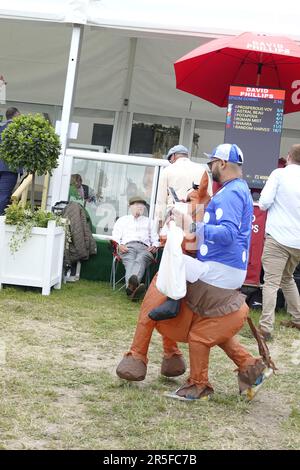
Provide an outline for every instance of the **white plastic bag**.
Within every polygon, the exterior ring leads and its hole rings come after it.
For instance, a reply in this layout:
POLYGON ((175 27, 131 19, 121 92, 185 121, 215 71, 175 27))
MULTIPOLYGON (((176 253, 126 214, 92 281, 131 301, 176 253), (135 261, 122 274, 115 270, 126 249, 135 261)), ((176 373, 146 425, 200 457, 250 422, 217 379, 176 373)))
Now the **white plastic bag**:
POLYGON ((167 240, 163 252, 158 273, 156 284, 157 289, 163 294, 175 300, 182 298, 186 295, 186 284, 185 265, 181 245, 183 238, 183 232, 181 228, 177 227, 174 221, 170 221, 169 228, 167 235, 167 240))

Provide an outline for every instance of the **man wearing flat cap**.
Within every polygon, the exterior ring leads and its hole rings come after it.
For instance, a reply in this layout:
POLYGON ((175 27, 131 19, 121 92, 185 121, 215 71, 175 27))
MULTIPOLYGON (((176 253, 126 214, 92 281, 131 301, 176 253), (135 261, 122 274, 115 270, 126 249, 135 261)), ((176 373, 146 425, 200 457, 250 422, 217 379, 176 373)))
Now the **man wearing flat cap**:
MULTIPOLYGON (((193 184, 199 185, 202 177, 206 174, 208 176, 205 165, 193 162, 189 159, 189 151, 184 145, 177 145, 171 148, 170 148, 167 154, 167 159, 172 164, 164 169, 160 178, 159 183, 156 204, 155 218, 161 227, 167 212, 170 209, 174 206, 174 202, 173 197, 169 190, 171 186, 174 190, 180 201, 186 201, 189 190, 193 190, 193 184)), ((212 194, 212 187, 210 179, 208 178, 209 183, 208 188, 208 192, 211 197, 212 194)))
POLYGON ((157 232, 155 231, 153 222, 147 217, 143 215, 146 208, 146 202, 141 196, 132 196, 129 201, 130 214, 119 218, 116 222, 113 229, 112 236, 113 240, 118 244, 118 251, 123 263, 125 267, 126 293, 133 301, 144 293, 146 287, 141 282, 147 268, 153 261, 153 255, 157 250, 159 246, 159 241, 157 232))

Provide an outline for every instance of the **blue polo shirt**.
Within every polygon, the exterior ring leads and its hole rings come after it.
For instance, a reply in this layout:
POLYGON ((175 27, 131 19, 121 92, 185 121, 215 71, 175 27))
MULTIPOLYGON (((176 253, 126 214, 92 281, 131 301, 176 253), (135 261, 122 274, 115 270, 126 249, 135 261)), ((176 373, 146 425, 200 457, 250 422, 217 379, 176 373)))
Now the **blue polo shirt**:
POLYGON ((227 288, 231 286, 231 280, 229 279, 232 275, 232 285, 235 287, 242 284, 246 275, 249 256, 249 250, 251 238, 253 207, 253 203, 248 185, 244 180, 237 178, 224 183, 222 187, 212 198, 206 209, 203 220, 204 226, 201 224, 197 225, 198 245, 197 258, 202 261, 209 262, 211 267, 207 281, 217 286, 227 288), (214 272, 214 268, 219 272, 214 272))

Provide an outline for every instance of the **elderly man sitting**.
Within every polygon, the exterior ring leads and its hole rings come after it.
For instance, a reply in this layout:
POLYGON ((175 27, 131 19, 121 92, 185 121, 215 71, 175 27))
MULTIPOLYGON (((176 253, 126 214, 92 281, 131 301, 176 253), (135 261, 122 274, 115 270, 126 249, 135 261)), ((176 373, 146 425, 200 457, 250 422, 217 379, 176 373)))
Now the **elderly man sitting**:
POLYGON ((133 300, 137 299, 145 292, 145 286, 141 282, 146 269, 153 260, 153 255, 157 250, 159 246, 159 239, 153 223, 149 218, 143 215, 146 207, 146 202, 142 197, 136 196, 129 199, 130 215, 120 217, 116 222, 113 229, 112 236, 113 240, 118 244, 118 252, 125 267, 126 293, 133 300))

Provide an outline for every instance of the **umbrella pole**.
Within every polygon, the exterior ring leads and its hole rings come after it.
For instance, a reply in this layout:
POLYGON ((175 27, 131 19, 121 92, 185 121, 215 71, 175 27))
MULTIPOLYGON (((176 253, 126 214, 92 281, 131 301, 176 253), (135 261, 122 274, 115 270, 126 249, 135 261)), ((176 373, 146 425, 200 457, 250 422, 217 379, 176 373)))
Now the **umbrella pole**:
POLYGON ((260 82, 260 81, 262 70, 263 63, 261 62, 262 58, 262 53, 260 53, 259 61, 258 66, 257 75, 256 86, 259 86, 260 82))

